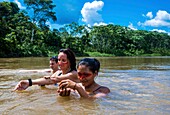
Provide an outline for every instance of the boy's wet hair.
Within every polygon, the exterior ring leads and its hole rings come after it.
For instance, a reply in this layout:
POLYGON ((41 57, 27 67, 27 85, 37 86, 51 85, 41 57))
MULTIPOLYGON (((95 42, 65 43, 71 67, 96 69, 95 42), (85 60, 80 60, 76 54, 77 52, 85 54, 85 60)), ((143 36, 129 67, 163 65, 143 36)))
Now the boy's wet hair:
POLYGON ((61 49, 60 48, 59 53, 62 52, 67 55, 67 59, 69 60, 70 64, 71 71, 72 70, 76 70, 76 60, 75 55, 73 51, 71 49, 67 48, 68 49, 61 49))
POLYGON ((57 64, 58 62, 58 57, 57 56, 53 56, 49 59, 56 62, 57 64))
POLYGON ((97 71, 98 73, 100 68, 100 63, 97 59, 93 58, 85 58, 81 60, 80 61, 78 64, 77 69, 80 65, 84 65, 90 68, 88 69, 94 73, 97 71))

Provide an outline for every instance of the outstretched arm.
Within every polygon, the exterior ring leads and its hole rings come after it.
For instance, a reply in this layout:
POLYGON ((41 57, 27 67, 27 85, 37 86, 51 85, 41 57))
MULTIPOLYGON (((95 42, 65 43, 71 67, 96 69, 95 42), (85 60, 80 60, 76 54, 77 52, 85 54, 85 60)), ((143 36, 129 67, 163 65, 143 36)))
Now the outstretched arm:
POLYGON ((43 78, 32 80, 31 79, 27 80, 22 80, 18 83, 14 89, 15 90, 24 90, 28 88, 29 86, 36 85, 46 85, 55 84, 56 82, 56 78, 52 78, 48 77, 50 78, 43 78))
POLYGON ((77 72, 75 71, 71 71, 73 72, 70 72, 66 74, 62 75, 62 74, 58 76, 58 74, 54 74, 50 77, 52 78, 56 78, 56 82, 58 83, 63 80, 69 79, 75 82, 79 82, 77 75, 77 72))

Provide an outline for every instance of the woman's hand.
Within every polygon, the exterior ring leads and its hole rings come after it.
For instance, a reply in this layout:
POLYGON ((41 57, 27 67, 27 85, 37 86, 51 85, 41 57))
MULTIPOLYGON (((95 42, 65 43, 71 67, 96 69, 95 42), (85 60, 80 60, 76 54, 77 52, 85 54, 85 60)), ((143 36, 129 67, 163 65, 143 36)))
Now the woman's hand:
POLYGON ((16 86, 14 89, 15 90, 24 90, 28 88, 29 86, 29 81, 27 80, 21 80, 16 86))
POLYGON ((75 90, 76 83, 68 79, 66 80, 62 80, 59 84, 59 89, 70 88, 75 90))
POLYGON ((58 89, 57 92, 58 92, 60 96, 69 96, 71 91, 71 89, 69 88, 65 88, 63 89, 58 89))
POLYGON ((58 92, 60 96, 69 96, 72 88, 73 89, 75 90, 76 83, 68 79, 66 80, 62 80, 59 84, 59 88, 57 92, 58 92))

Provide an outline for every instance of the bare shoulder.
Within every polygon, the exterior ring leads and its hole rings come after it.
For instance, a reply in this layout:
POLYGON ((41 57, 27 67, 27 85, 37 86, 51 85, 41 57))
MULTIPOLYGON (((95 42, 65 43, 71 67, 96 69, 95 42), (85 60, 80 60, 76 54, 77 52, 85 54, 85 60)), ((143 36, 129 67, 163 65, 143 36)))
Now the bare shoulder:
POLYGON ((107 93, 105 94, 110 93, 110 89, 108 87, 105 87, 101 88, 104 94, 105 93, 107 93))
POLYGON ((94 91, 94 92, 98 92, 106 94, 110 93, 110 89, 108 87, 104 86, 100 86, 99 88, 94 91))

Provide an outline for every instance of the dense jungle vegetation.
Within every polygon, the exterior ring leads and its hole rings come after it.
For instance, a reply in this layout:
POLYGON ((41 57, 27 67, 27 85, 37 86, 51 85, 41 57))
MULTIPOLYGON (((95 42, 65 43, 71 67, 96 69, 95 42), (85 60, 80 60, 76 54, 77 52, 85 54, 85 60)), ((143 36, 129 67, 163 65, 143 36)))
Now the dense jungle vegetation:
POLYGON ((148 54, 160 55, 164 56, 166 55, 170 55, 170 36, 165 33, 161 33, 154 31, 137 30, 133 30, 129 28, 118 25, 113 25, 113 24, 89 27, 86 25, 80 25, 74 22, 70 24, 68 24, 61 28, 51 30, 49 26, 46 22, 51 21, 57 21, 54 10, 55 6, 51 0, 24 0, 25 5, 27 6, 27 10, 22 10, 13 2, 0 2, 0 57, 17 57, 40 56, 48 56, 51 54, 57 54, 59 49, 64 48, 69 48, 73 50, 76 54, 76 56, 82 56, 87 55, 87 52, 97 52, 101 53, 110 54, 114 56, 138 56, 148 54), (33 12, 32 16, 29 16, 27 11, 31 10, 33 12))

